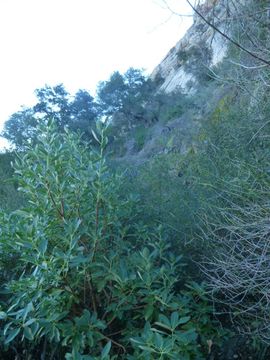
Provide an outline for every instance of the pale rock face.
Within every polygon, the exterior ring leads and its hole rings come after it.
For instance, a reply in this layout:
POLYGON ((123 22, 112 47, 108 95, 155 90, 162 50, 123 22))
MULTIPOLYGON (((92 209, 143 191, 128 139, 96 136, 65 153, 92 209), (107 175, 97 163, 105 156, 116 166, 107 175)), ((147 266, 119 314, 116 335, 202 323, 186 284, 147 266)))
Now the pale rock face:
POLYGON ((165 79, 165 80, 160 89, 163 90, 168 93, 173 92, 173 91, 179 89, 184 89, 187 91, 185 92, 190 92, 192 86, 188 86, 193 79, 194 82, 194 76, 190 73, 186 72, 183 68, 180 67, 180 68, 176 70, 172 70, 165 79))
POLYGON ((212 53, 211 66, 215 66, 223 60, 226 54, 227 50, 227 45, 225 42, 225 40, 221 35, 217 34, 214 37, 212 44, 212 53))
MULTIPOLYGON (((191 93, 195 90, 198 80, 196 74, 196 67, 198 68, 197 72, 199 72, 199 66, 211 68, 221 62, 225 56, 227 51, 227 45, 226 41, 221 35, 217 33, 197 15, 195 15, 193 24, 182 39, 172 48, 164 59, 154 70, 151 76, 152 80, 160 81, 160 90, 169 93, 179 89, 187 93, 191 93)), ((223 4, 223 0, 209 0, 199 7, 200 12, 206 15, 212 10, 214 6, 220 20, 218 26, 222 31, 222 20, 226 15, 226 8, 223 4)))

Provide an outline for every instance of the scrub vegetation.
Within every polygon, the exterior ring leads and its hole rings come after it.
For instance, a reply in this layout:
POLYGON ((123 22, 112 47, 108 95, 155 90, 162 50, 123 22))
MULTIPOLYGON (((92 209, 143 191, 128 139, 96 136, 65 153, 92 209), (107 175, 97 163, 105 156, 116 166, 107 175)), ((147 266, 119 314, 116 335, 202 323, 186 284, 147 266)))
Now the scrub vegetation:
MULTIPOLYGON (((270 93, 270 68, 264 60, 269 58, 269 9, 266 1, 241 3, 233 23, 229 17, 230 37, 238 39, 240 47, 231 42, 225 59, 214 68, 196 67, 192 59, 192 71, 200 71, 196 92, 188 95, 180 91, 170 94, 161 93, 156 82, 145 77, 140 69, 129 69, 124 75, 116 71, 108 80, 99 84, 96 99, 82 89, 73 97, 60 85, 36 90, 37 104, 14 114, 7 120, 3 134, 17 149, 0 155, 0 271, 0 359, 91 360, 123 359, 127 360, 208 359, 269 359, 270 328, 269 217, 270 93)), ((208 21, 213 21, 214 11, 208 21)))

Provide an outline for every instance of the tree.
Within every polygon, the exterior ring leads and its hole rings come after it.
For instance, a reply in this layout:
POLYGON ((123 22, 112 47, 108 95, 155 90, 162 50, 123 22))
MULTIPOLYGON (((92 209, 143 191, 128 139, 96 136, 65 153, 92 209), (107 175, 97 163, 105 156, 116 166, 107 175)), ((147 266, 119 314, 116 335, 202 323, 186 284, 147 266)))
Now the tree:
POLYGON ((5 138, 18 148, 22 148, 24 144, 28 143, 36 137, 36 127, 38 122, 35 116, 34 112, 32 108, 23 108, 23 109, 11 115, 7 122, 5 123, 4 128, 2 135, 5 138))
POLYGON ((128 88, 128 91, 129 95, 136 95, 143 90, 144 90, 147 80, 143 74, 142 70, 133 68, 129 68, 124 75, 124 78, 128 88))
POLYGON ((119 71, 115 71, 110 77, 108 81, 104 81, 99 83, 97 90, 98 98, 102 111, 104 115, 109 116, 116 112, 121 110, 123 108, 124 100, 127 95, 128 88, 123 75, 121 75, 119 71))
POLYGON ((99 107, 95 102, 93 97, 85 90, 79 90, 75 95, 73 100, 70 105, 71 118, 70 121, 70 129, 83 133, 83 137, 88 140, 92 138, 92 133, 91 131, 95 124, 95 122, 99 116, 100 111, 99 107))
POLYGON ((103 114, 110 117, 113 115, 115 119, 117 116, 124 117, 124 120, 130 124, 135 119, 142 119, 144 112, 143 103, 145 100, 147 79, 143 75, 141 70, 130 68, 122 75, 117 71, 113 73, 108 81, 101 82, 98 87, 98 98, 103 114))
POLYGON ((18 112, 12 114, 5 124, 2 136, 7 139, 19 149, 21 149, 27 144, 36 142, 37 128, 40 123, 47 122, 53 118, 59 130, 61 133, 66 125, 74 131, 79 131, 84 133, 84 138, 88 139, 92 139, 91 128, 95 126, 95 121, 99 113, 99 109, 92 96, 85 90, 80 90, 76 93, 74 98, 68 93, 62 83, 53 87, 47 85, 35 91, 37 102, 33 107, 25 108, 18 112))
POLYGON ((71 103, 70 95, 64 88, 63 84, 60 84, 53 87, 46 85, 42 88, 35 91, 36 97, 37 95, 38 102, 33 108, 35 115, 43 119, 48 119, 53 118, 55 121, 58 127, 62 129, 64 126, 69 124, 71 114, 70 101, 71 103))

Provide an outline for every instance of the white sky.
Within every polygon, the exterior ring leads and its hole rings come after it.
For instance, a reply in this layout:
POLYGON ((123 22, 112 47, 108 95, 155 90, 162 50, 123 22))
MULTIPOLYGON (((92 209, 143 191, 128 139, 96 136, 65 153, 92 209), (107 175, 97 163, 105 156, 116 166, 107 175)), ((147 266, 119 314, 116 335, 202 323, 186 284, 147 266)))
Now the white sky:
MULTIPOLYGON (((52 85, 63 83, 69 92, 74 93, 80 88, 89 90, 93 95, 98 81, 107 79, 114 70, 126 71, 129 67, 144 68, 150 73, 153 69, 183 35, 192 22, 192 17, 172 16, 169 10, 165 8, 162 0, 0 0, 0 129, 11 114, 19 110, 21 105, 30 106, 34 101, 34 90, 47 84, 52 85)), ((167 0, 168 5, 178 13, 191 14, 191 10, 185 0, 167 0)), ((0 139, 0 147, 4 147, 4 141, 0 139)))

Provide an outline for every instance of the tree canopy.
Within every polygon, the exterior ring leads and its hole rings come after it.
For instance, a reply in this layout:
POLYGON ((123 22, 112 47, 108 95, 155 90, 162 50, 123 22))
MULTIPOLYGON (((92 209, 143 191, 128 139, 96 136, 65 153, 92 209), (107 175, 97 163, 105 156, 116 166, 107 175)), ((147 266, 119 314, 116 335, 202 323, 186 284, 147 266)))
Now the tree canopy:
POLYGON ((130 68, 123 75, 119 71, 115 71, 108 80, 100 82, 97 87, 97 95, 96 99, 86 90, 81 89, 73 96, 66 90, 63 84, 59 84, 55 86, 46 85, 42 88, 35 90, 37 101, 35 105, 31 107, 25 107, 10 116, 6 122, 2 135, 18 148, 22 148, 24 144, 28 144, 36 141, 36 129, 39 124, 53 118, 60 132, 67 126, 74 131, 80 131, 86 140, 92 139, 92 134, 91 129, 95 127, 96 120, 103 117, 114 118, 115 121, 120 118, 129 125, 135 121, 147 121, 148 116, 145 105, 153 95, 153 83, 144 75, 142 70, 138 69, 130 68))
POLYGON ((46 85, 42 88, 36 90, 35 93, 37 100, 36 104, 31 107, 25 107, 21 110, 11 115, 5 124, 4 130, 2 135, 18 148, 22 148, 24 144, 28 144, 32 142, 36 143, 36 130, 38 125, 53 118, 59 131, 63 131, 64 127, 67 126, 73 130, 82 132, 87 140, 91 137, 91 127, 94 127, 97 116, 99 111, 99 107, 87 90, 79 90, 73 98, 62 84, 54 86, 46 85))

